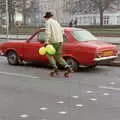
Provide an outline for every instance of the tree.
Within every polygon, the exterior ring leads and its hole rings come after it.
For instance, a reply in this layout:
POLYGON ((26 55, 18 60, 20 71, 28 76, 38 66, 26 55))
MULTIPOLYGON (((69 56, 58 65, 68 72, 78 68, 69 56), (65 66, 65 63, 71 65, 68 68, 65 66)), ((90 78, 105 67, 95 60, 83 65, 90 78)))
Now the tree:
MULTIPOLYGON (((8 8, 9 22, 9 28, 13 28, 12 27, 14 24, 14 18, 15 10, 15 6, 14 1, 16 0, 8 0, 8 8)), ((4 0, 0 0, 0 7, 1 15, 2 16, 5 16, 6 12, 6 1, 4 0)), ((1 18, 1 22, 3 20, 2 17, 1 18)))
POLYGON ((109 5, 114 4, 112 3, 116 1, 114 0, 90 0, 92 7, 96 9, 97 11, 97 8, 100 14, 100 25, 102 28, 103 24, 103 17, 104 11, 110 8, 111 6, 109 5))
POLYGON ((77 12, 84 13, 84 14, 87 13, 95 13, 99 12, 100 16, 100 26, 103 26, 103 17, 104 11, 110 8, 112 8, 111 5, 112 4, 114 4, 116 0, 78 0, 74 1, 72 0, 68 0, 70 1, 66 3, 68 4, 66 8, 65 6, 65 10, 68 11, 69 11, 73 14, 77 12))
POLYGON ((8 0, 8 7, 9 21, 9 28, 11 29, 14 25, 14 19, 15 11, 15 7, 14 0, 8 0))

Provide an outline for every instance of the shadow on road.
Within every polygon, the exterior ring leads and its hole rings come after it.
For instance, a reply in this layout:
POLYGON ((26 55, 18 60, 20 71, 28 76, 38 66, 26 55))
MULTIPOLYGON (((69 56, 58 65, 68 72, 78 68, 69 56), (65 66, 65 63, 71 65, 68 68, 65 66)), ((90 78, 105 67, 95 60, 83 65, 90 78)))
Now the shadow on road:
MULTIPOLYGON (((94 68, 81 68, 76 72, 74 73, 82 73, 80 72, 87 73, 97 73, 102 72, 109 71, 108 68, 102 66, 98 66, 94 68)), ((23 63, 18 66, 21 66, 33 68, 39 68, 52 69, 52 67, 48 64, 38 63, 34 62, 36 63, 30 62, 25 62, 27 63, 23 63)), ((64 68, 62 67, 59 68, 61 69, 59 70, 64 71, 64 68)))

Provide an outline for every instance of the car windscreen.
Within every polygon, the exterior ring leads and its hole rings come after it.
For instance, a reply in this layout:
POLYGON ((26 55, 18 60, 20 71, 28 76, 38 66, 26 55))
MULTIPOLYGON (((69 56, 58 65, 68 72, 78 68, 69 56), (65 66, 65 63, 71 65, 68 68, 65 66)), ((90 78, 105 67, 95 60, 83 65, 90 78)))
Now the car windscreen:
POLYGON ((77 40, 80 41, 84 41, 97 40, 97 38, 88 31, 86 30, 73 30, 72 33, 73 37, 77 40))

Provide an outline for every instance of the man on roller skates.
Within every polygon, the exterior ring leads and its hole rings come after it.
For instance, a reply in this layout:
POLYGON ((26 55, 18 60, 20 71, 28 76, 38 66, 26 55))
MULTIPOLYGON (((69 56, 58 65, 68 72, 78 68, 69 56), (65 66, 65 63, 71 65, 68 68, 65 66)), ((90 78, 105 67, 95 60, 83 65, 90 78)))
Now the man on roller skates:
POLYGON ((45 30, 46 35, 45 46, 49 44, 53 45, 53 47, 54 47, 56 51, 55 55, 53 55, 47 54, 47 56, 53 68, 53 71, 49 74, 52 76, 59 74, 58 65, 57 67, 56 61, 65 68, 65 72, 64 75, 66 78, 69 77, 69 73, 73 71, 72 70, 71 68, 66 62, 63 58, 62 56, 62 52, 63 38, 63 34, 62 29, 60 25, 57 21, 53 19, 53 14, 50 12, 46 12, 44 18, 46 22, 46 32, 45 30))

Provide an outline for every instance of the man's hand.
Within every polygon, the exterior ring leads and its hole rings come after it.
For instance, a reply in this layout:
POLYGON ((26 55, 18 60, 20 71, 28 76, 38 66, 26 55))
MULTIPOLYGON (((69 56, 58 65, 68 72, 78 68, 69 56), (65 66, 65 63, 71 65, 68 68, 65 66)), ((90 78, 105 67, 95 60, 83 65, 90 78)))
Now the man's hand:
POLYGON ((49 43, 47 41, 44 45, 45 48, 49 43))

